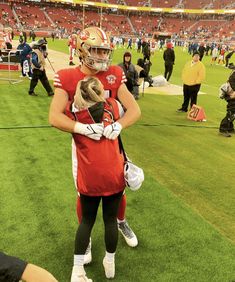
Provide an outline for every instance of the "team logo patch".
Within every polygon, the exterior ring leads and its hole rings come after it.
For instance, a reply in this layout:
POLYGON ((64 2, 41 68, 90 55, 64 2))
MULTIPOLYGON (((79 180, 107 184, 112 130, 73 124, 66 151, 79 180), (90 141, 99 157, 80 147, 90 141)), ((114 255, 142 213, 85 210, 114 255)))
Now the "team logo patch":
POLYGON ((115 75, 108 75, 106 78, 109 84, 111 84, 111 85, 115 83, 117 78, 115 75))
POLYGON ((79 36, 81 40, 86 40, 90 37, 90 33, 86 30, 85 31, 81 31, 80 35, 79 36))

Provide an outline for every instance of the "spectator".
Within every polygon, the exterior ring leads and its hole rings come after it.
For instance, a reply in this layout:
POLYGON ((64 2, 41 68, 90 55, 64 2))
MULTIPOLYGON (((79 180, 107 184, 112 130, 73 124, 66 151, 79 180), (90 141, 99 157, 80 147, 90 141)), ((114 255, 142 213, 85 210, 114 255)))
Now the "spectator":
POLYGON ((132 56, 130 52, 125 52, 123 56, 123 62, 118 65, 123 69, 126 77, 126 81, 125 83, 127 87, 128 90, 132 93, 136 100, 137 99, 139 98, 139 94, 136 88, 134 87, 137 86, 138 88, 138 73, 136 70, 134 65, 132 64, 131 59, 132 56))
POLYGON ((170 78, 173 70, 173 66, 175 61, 175 55, 171 41, 167 43, 167 48, 164 52, 163 54, 163 58, 165 62, 165 71, 164 76, 168 82, 170 78))

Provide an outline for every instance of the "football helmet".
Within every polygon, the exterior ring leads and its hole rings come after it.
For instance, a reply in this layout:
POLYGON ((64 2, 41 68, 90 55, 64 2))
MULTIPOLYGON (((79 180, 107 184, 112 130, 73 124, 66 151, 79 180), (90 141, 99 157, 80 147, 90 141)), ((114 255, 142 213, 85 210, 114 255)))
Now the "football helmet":
POLYGON ((78 36, 77 45, 77 49, 81 60, 83 64, 92 69, 99 71, 106 71, 110 65, 112 60, 112 49, 110 40, 106 33, 101 29, 97 27, 89 27, 80 32, 78 36))

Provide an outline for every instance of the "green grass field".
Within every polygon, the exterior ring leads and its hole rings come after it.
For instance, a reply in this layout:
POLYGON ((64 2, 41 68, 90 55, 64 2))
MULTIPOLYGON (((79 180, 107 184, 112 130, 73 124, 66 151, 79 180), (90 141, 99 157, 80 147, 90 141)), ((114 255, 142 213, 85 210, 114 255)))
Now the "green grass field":
MULTIPOLYGON (((235 281, 235 192, 233 163, 235 158, 235 137, 227 138, 218 135, 218 126, 225 113, 226 103, 218 98, 218 87, 227 80, 231 71, 221 66, 210 67, 210 57, 205 57, 203 61, 207 70, 207 77, 201 89, 207 95, 199 95, 198 104, 204 107, 207 118, 206 122, 200 123, 189 121, 184 114, 175 112, 182 102, 182 96, 175 96, 146 93, 138 102, 142 111, 142 118, 131 128, 124 130, 122 134, 126 150, 132 159, 140 166, 144 168, 146 179, 141 189, 136 193, 128 191, 127 219, 138 236, 139 246, 134 249, 128 248, 120 234, 116 258, 116 275, 114 281, 121 282, 230 282, 235 281)), ((76 213, 76 199, 71 170, 71 154, 70 150, 71 136, 50 127, 48 123, 48 112, 50 101, 41 85, 37 86, 38 97, 30 97, 27 93, 30 81, 24 79, 22 83, 11 85, 6 82, 0 82, 1 95, 0 112, 0 163, 1 167, 0 180, 0 249, 12 255, 17 256, 46 268, 61 282, 69 282, 73 260, 74 239, 77 226, 76 213)), ((93 245, 93 261, 86 269, 89 277, 95 282, 107 281, 103 273, 102 260, 105 252, 103 240, 103 223, 99 213, 92 235, 93 245)), ((191 57, 176 47, 176 62, 171 80, 172 84, 182 85, 181 78, 181 71, 184 64, 191 57)), ((161 52, 157 52, 152 58, 153 65, 151 71, 153 76, 164 73, 164 66, 161 52)), ((67 53, 66 41, 50 42, 49 48, 67 53)), ((121 62, 124 49, 114 51, 113 64, 121 62)), ((135 64, 139 55, 133 50, 133 61, 135 64)))

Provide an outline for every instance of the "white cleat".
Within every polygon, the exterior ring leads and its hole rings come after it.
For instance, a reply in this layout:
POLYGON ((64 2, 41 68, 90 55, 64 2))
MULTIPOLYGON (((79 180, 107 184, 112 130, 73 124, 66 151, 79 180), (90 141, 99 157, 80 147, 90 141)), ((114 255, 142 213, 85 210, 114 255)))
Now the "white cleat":
POLYGON ((115 274, 115 263, 114 259, 113 262, 108 262, 106 258, 103 259, 103 264, 105 272, 105 274, 106 278, 111 279, 109 278, 114 278, 115 274))
POLYGON ((91 246, 92 246, 91 242, 91 238, 90 237, 90 241, 84 256, 84 264, 86 265, 90 263, 91 263, 92 259, 91 246))
POLYGON ((131 247, 136 247, 138 244, 138 240, 135 234, 131 228, 129 226, 127 222, 128 221, 126 221, 118 223, 118 230, 120 231, 124 238, 127 244, 131 247))
POLYGON ((82 268, 77 266, 73 266, 73 268, 71 278, 71 282, 92 282, 92 279, 89 279, 87 278, 85 270, 84 270, 82 266, 82 268))

